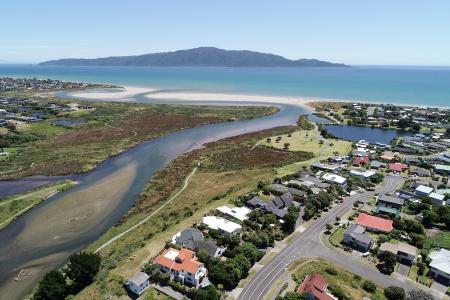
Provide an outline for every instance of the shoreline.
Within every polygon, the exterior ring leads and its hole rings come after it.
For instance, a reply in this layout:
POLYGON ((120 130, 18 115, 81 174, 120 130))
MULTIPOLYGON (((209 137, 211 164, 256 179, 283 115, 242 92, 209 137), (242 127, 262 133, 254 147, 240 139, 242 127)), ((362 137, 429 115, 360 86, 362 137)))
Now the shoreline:
POLYGON ((84 100, 90 99, 100 101, 123 101, 121 102, 132 101, 133 97, 139 94, 145 94, 145 98, 149 100, 167 100, 209 102, 240 102, 255 103, 284 104, 295 105, 309 108, 314 110, 311 104, 315 102, 342 103, 362 103, 378 105, 393 105, 403 107, 431 108, 442 109, 450 109, 450 106, 436 106, 393 102, 389 103, 379 100, 359 100, 332 98, 311 97, 307 96, 264 95, 260 94, 237 93, 215 92, 209 91, 167 90, 148 87, 132 86, 124 85, 120 88, 104 88, 96 91, 96 89, 88 89, 81 91, 68 91, 68 95, 84 100))

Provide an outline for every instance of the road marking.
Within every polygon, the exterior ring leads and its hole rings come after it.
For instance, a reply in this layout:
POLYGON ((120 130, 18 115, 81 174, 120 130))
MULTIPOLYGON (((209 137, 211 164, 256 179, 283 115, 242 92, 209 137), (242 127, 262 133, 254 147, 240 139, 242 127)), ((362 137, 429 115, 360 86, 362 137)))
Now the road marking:
MULTIPOLYGON (((351 205, 357 201, 361 200, 369 196, 371 196, 377 193, 386 193, 396 188, 399 181, 398 179, 387 175, 387 179, 384 185, 377 190, 351 196, 343 206, 338 205, 332 208, 324 217, 300 234, 300 236, 285 248, 281 250, 275 259, 273 260, 253 278, 251 282, 259 281, 259 284, 254 288, 250 290, 251 284, 247 285, 237 299, 252 299, 257 290, 272 273, 277 268, 286 261, 293 252, 297 250, 299 251, 303 249, 308 242, 302 245, 295 245, 300 241, 306 238, 307 239, 311 238, 324 224, 337 216, 341 216, 343 212, 350 209, 351 205), (250 292, 249 297, 243 297, 250 292), (274 266, 271 265, 275 264, 279 259, 279 262, 274 266), (261 280, 258 278, 264 276, 261 280), (263 275, 267 273, 267 276, 263 275)), ((259 300, 269 287, 271 285, 266 285, 262 292, 257 295, 259 300)), ((282 271, 283 270, 276 272, 275 277, 282 271)))

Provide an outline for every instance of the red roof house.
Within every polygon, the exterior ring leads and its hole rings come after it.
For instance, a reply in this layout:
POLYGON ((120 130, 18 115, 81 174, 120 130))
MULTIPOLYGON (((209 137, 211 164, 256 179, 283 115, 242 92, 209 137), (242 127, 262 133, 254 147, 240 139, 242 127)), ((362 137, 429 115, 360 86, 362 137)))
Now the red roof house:
POLYGON ((393 227, 393 221, 382 218, 369 215, 364 213, 360 213, 357 220, 357 224, 360 225, 364 227, 368 230, 376 231, 389 233, 392 231, 393 227))
POLYGON ((359 156, 355 157, 352 163, 355 166, 359 166, 368 164, 370 161, 368 156, 359 156))
POLYGON ((306 293, 315 299, 320 300, 333 300, 336 299, 327 294, 327 288, 328 284, 326 280, 323 276, 318 273, 313 273, 315 274, 308 275, 304 280, 296 292, 300 294, 302 293, 306 293))
POLYGON ((409 167, 407 166, 409 165, 402 163, 390 163, 389 166, 389 171, 393 172, 397 172, 400 173, 409 167))

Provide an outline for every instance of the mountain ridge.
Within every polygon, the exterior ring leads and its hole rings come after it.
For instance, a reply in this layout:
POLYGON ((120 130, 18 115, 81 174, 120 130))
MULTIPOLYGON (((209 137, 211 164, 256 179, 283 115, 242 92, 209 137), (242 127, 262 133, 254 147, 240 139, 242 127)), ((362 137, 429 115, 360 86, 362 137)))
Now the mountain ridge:
POLYGON ((189 49, 129 56, 114 56, 90 59, 76 58, 70 58, 46 61, 38 64, 44 66, 148 66, 171 67, 181 66, 190 67, 349 67, 348 65, 323 61, 315 59, 305 59, 291 60, 275 54, 258 52, 247 50, 226 50, 213 47, 200 47, 189 49))

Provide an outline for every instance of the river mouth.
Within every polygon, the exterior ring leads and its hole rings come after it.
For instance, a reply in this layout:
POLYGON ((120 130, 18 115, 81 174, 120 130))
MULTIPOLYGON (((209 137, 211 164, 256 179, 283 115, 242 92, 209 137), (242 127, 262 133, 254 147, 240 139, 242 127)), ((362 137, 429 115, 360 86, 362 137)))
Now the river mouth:
MULTIPOLYGON (((95 169, 78 177, 79 184, 71 190, 59 194, 49 201, 45 201, 0 231, 0 299, 19 299, 28 293, 45 272, 63 264, 70 254, 84 248, 97 239, 117 222, 132 206, 154 173, 162 168, 179 155, 200 147, 205 143, 233 136, 275 127, 296 124, 299 115, 307 113, 307 109, 299 106, 277 104, 280 110, 275 114, 255 119, 213 124, 179 131, 143 143, 125 152, 102 163, 95 169)), ((145 94, 135 95, 135 101, 139 101, 145 94)), ((184 101, 177 104, 195 104, 184 101)), ((258 105, 254 103, 245 103, 245 105, 258 105)), ((260 105, 272 105, 266 102, 260 105)), ((222 106, 226 103, 215 103, 222 106)))

